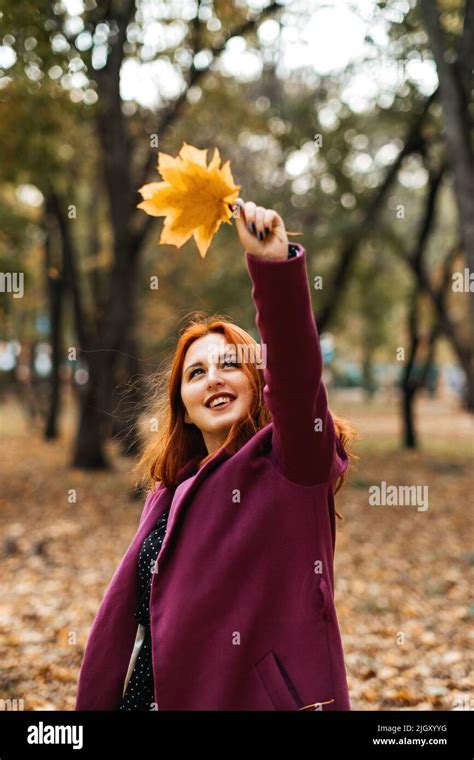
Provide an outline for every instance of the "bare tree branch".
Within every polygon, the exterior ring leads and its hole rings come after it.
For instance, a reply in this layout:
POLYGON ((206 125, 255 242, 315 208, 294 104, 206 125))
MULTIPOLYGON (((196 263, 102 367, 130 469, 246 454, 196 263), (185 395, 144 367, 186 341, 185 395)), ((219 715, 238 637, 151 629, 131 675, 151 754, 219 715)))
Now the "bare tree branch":
POLYGON ((334 312, 340 303, 350 270, 356 257, 360 242, 373 228, 376 219, 382 208, 388 193, 398 174, 401 165, 406 156, 420 149, 424 144, 421 135, 421 127, 430 106, 437 96, 437 89, 424 103, 422 110, 417 116, 410 130, 403 147, 396 160, 391 166, 382 184, 378 189, 366 209, 363 218, 342 250, 333 278, 333 285, 330 290, 330 296, 317 315, 316 319, 318 328, 321 332, 326 328, 334 312))
MULTIPOLYGON (((451 320, 445 306, 445 293, 442 288, 435 288, 422 261, 422 256, 424 244, 429 234, 433 219, 436 200, 445 166, 443 166, 436 174, 432 174, 422 222, 420 226, 420 233, 416 244, 411 252, 404 251, 402 246, 398 247, 397 252, 405 263, 411 268, 417 279, 420 289, 428 295, 436 312, 439 322, 444 333, 452 345, 459 360, 468 377, 470 370, 470 350, 469 345, 465 345, 458 332, 451 320)), ((459 254, 459 248, 455 247, 451 253, 449 262, 445 262, 444 282, 447 276, 446 271, 455 255, 459 254)))
POLYGON ((444 163, 437 172, 433 173, 430 177, 428 194, 421 224, 419 229, 418 238, 412 251, 408 256, 409 262, 416 274, 423 266, 423 257, 427 241, 429 237, 433 225, 435 206, 438 193, 442 180, 447 168, 444 163))

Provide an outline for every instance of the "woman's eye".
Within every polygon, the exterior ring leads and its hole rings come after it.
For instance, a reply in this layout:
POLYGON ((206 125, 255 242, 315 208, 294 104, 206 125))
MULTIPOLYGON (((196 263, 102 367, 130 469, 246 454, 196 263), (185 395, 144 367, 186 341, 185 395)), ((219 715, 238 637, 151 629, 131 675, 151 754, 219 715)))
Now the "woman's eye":
MULTIPOLYGON (((225 366, 240 367, 240 365, 237 361, 233 360, 225 360, 222 362, 222 366, 225 366)), ((192 370, 189 375, 189 379, 192 379, 195 375, 196 372, 200 372, 204 371, 203 368, 199 367, 192 370)))

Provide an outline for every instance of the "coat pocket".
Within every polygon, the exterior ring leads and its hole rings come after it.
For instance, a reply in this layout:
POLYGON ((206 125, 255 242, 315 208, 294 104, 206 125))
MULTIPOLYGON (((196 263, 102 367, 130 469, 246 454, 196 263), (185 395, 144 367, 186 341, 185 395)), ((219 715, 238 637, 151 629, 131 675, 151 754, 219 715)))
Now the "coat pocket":
POLYGON ((298 710, 304 705, 284 668, 272 650, 271 650, 254 666, 276 710, 280 711, 291 710, 298 710))
POLYGON ((331 613, 332 599, 330 590, 324 576, 320 575, 319 588, 321 604, 320 608, 322 616, 326 620, 330 617, 331 613))

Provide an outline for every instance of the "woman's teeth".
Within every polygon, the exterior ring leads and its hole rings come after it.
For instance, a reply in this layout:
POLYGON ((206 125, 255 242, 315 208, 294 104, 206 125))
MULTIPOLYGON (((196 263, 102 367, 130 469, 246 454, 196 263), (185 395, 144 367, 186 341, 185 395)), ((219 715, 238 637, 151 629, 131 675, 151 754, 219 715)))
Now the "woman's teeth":
POLYGON ((218 398, 212 400, 209 406, 210 409, 219 408, 226 406, 231 403, 234 399, 231 398, 227 396, 223 396, 219 397, 216 397, 218 398))

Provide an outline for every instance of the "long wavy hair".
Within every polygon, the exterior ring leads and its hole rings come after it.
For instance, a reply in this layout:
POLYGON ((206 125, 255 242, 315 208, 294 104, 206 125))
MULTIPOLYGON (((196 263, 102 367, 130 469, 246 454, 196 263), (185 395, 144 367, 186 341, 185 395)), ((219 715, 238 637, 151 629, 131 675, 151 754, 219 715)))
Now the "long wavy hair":
MULTIPOLYGON (((140 457, 134 469, 140 484, 154 487, 158 481, 166 487, 177 486, 179 470, 193 457, 202 457, 198 460, 199 468, 216 453, 208 454, 202 434, 196 426, 185 423, 185 408, 181 396, 181 385, 184 361, 188 349, 194 341, 211 333, 217 333, 224 336, 228 345, 249 346, 250 356, 258 354, 258 344, 251 335, 219 314, 207 315, 202 312, 194 312, 180 334, 174 355, 157 371, 146 378, 147 391, 142 430, 147 439, 140 457)), ((242 362, 241 368, 249 380, 253 393, 251 405, 245 417, 232 425, 222 446, 234 454, 258 431, 273 419, 263 399, 263 390, 265 383, 262 370, 255 361, 242 362)), ((353 425, 347 421, 332 415, 337 435, 350 458, 359 458, 347 449, 347 444, 359 437, 353 425)), ((335 494, 340 489, 347 475, 347 471, 336 481, 335 494)))

